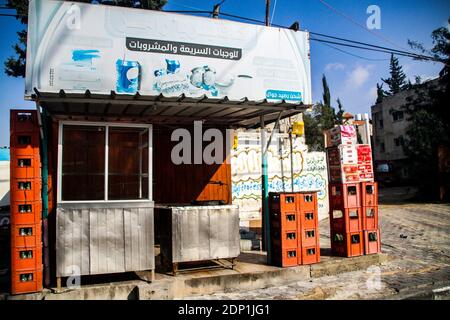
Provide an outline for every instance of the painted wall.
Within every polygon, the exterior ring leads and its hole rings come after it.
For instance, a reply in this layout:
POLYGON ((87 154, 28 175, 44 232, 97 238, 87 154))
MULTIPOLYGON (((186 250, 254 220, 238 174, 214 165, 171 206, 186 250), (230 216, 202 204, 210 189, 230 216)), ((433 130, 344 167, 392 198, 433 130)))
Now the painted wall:
MULTIPOLYGON (((261 163, 260 132, 239 132, 238 137, 238 145, 232 152, 231 162, 232 182, 232 203, 240 205, 240 213, 241 225, 245 226, 249 220, 261 220, 261 163)), ((308 152, 302 138, 293 137, 293 163, 294 191, 318 190, 319 219, 326 217, 328 213, 328 175, 326 163, 326 156, 324 152, 308 152)), ((291 173, 290 144, 287 134, 274 134, 268 152, 269 192, 291 191, 291 173)))

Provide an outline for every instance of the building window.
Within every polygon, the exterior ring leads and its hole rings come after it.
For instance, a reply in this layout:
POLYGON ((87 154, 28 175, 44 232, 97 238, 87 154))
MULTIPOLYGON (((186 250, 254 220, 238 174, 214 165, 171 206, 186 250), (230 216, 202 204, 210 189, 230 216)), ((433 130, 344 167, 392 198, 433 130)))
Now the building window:
POLYGON ((404 118, 404 112, 402 111, 394 111, 392 114, 393 120, 394 122, 398 121, 402 121, 404 118))
POLYGON ((379 122, 379 128, 382 129, 383 129, 384 123, 383 124, 383 119, 380 119, 379 122))
POLYGON ((149 163, 150 127, 99 125, 71 125, 63 124, 61 137, 62 159, 60 159, 61 167, 61 188, 60 201, 103 201, 126 200, 139 200, 150 199, 149 184, 150 171, 149 163))
POLYGON ((380 144, 380 152, 383 153, 385 152, 385 144, 386 143, 382 142, 380 144))
POLYGON ((399 136, 398 138, 394 138, 394 143, 396 147, 399 147, 404 145, 404 140, 403 136, 399 136))

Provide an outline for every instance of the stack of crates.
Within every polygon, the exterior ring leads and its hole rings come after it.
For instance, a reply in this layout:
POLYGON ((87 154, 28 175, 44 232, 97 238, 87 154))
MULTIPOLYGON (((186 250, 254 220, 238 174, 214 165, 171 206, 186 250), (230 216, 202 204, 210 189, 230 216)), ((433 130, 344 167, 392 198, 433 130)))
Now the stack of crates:
POLYGON ((318 217, 317 192, 290 192, 288 193, 269 193, 270 222, 270 229, 272 260, 272 264, 282 267, 311 264, 320 262, 320 245, 319 240, 318 217))
POLYGON ((356 131, 353 126, 337 126, 328 132, 329 142, 326 149, 329 172, 330 235, 331 239, 331 248, 333 255, 351 257, 380 252, 380 246, 378 225, 377 186, 373 179, 373 170, 370 145, 357 144, 356 131))
POLYGON ((39 150, 39 128, 36 110, 10 110, 10 174, 11 228, 11 262, 12 294, 36 292, 42 290, 42 250, 41 227, 41 212, 42 208, 41 193, 41 168, 39 150))

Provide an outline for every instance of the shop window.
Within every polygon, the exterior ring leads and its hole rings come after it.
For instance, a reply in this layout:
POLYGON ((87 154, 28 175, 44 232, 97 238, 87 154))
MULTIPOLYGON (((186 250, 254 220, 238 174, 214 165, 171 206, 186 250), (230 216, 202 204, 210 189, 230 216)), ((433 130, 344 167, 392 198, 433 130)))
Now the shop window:
POLYGON ((148 198, 148 130, 141 128, 121 128, 111 127, 109 130, 109 153, 108 176, 108 199, 113 200, 144 199, 148 198))
POLYGON ((97 201, 120 200, 132 200, 149 199, 149 127, 120 127, 108 125, 103 126, 79 125, 62 125, 62 150, 61 201, 97 201))
POLYGON ((105 149, 105 128, 97 126, 64 126, 63 133, 62 177, 62 200, 66 201, 85 200, 104 200, 105 149))

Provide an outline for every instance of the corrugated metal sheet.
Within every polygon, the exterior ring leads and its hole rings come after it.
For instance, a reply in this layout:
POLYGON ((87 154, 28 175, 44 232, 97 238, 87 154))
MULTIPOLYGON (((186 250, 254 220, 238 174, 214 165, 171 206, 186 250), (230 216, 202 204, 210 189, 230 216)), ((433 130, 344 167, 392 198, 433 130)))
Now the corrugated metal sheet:
POLYGON ((276 120, 281 111, 283 118, 297 114, 311 107, 302 103, 291 103, 284 100, 273 102, 265 99, 260 101, 250 101, 246 98, 241 100, 230 100, 227 96, 221 99, 211 98, 204 96, 193 98, 182 95, 175 97, 167 97, 160 95, 118 94, 114 92, 107 94, 96 94, 88 91, 77 93, 65 93, 62 89, 59 93, 51 92, 40 92, 36 90, 32 98, 36 101, 52 115, 61 119, 69 118, 75 120, 79 118, 85 120, 96 120, 103 119, 109 121, 136 121, 166 124, 186 124, 196 120, 203 121, 205 125, 215 125, 244 127, 248 128, 258 126, 260 122, 259 117, 264 114, 266 124, 276 120))
POLYGON ((239 217, 239 206, 231 205, 224 206, 195 206, 173 207, 157 208, 161 223, 159 233, 161 240, 161 253, 165 262, 174 263, 220 259, 230 258, 234 258, 238 256, 240 252, 239 217))
POLYGON ((144 203, 84 204, 59 204, 57 210, 57 233, 56 237, 57 277, 72 275, 73 266, 79 268, 81 275, 86 275, 149 270, 154 269, 154 244, 153 203, 144 203))

